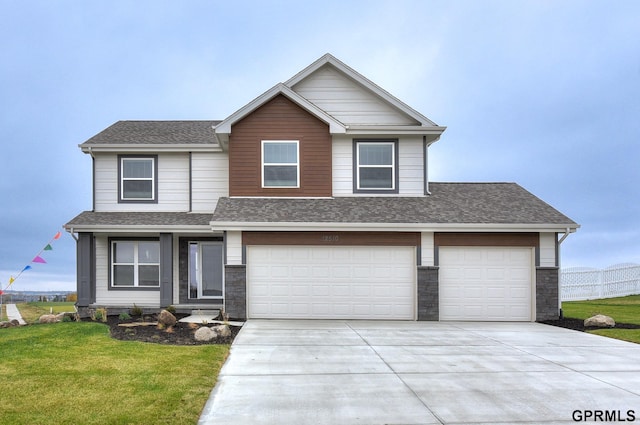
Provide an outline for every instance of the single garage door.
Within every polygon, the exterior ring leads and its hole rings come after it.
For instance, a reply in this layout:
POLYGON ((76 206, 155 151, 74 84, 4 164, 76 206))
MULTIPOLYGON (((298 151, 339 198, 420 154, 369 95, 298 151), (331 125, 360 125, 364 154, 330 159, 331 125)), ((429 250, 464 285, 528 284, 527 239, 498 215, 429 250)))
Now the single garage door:
POLYGON ((416 264, 414 247, 312 246, 248 246, 247 251, 247 282, 248 314, 249 318, 362 319, 410 320, 415 318, 415 298, 416 264))
POLYGON ((440 320, 485 321, 532 321, 532 277, 533 249, 517 247, 440 247, 439 252, 439 274, 440 320))

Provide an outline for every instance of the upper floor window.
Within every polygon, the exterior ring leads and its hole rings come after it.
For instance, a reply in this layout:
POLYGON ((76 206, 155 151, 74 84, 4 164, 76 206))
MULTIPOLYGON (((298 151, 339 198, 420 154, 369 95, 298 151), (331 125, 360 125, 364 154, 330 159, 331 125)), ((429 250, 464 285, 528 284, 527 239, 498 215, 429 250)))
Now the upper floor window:
POLYGON ((299 187, 299 143, 296 139, 292 141, 282 140, 265 141, 262 141, 262 188, 278 188, 282 187, 286 188, 299 187))
POLYGON ((155 240, 113 240, 111 243, 111 286, 120 288, 135 287, 159 287, 160 283, 160 250, 159 241, 155 240))
POLYGON ((391 140, 357 140, 354 144, 354 192, 376 192, 385 193, 389 192, 394 193, 398 193, 397 146, 397 141, 391 140))
POLYGON ((119 202, 157 202, 157 156, 119 156, 119 202))

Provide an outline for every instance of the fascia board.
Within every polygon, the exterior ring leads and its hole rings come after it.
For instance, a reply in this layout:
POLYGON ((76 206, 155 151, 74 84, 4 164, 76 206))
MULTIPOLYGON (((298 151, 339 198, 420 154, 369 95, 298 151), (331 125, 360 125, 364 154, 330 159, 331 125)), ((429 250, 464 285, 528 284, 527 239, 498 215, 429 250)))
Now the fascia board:
POLYGON ((348 127, 347 134, 361 134, 365 135, 378 134, 393 134, 434 135, 439 136, 448 128, 444 126, 435 126, 431 127, 427 126, 358 126, 350 125, 348 127))
POLYGON ((65 226, 65 230, 70 233, 84 232, 103 233, 117 234, 126 233, 157 233, 161 232, 176 233, 211 233, 211 225, 191 226, 186 226, 164 225, 161 226, 153 225, 78 225, 76 226, 65 226))
POLYGON ((435 123, 388 92, 347 65, 330 54, 326 54, 284 83, 288 86, 292 87, 310 75, 321 67, 328 63, 330 64, 346 75, 398 109, 424 125, 431 126, 437 126, 435 123))
POLYGON ((124 144, 92 145, 80 144, 79 147, 83 153, 116 152, 195 152, 222 152, 223 150, 221 146, 217 144, 124 144))
POLYGON ((542 232, 564 232, 568 229, 574 231, 581 226, 574 223, 568 224, 485 224, 473 223, 469 224, 449 223, 445 224, 439 223, 336 223, 314 222, 305 223, 299 222, 280 222, 276 223, 254 222, 219 222, 211 221, 211 229, 215 231, 329 231, 350 231, 427 232, 447 231, 452 232, 521 232, 525 231, 542 232))
POLYGON ((345 125, 283 84, 279 83, 234 113, 213 128, 217 134, 230 134, 232 125, 246 116, 265 103, 279 94, 283 94, 304 109, 322 121, 328 124, 330 128, 330 133, 335 134, 343 134, 347 131, 345 125))

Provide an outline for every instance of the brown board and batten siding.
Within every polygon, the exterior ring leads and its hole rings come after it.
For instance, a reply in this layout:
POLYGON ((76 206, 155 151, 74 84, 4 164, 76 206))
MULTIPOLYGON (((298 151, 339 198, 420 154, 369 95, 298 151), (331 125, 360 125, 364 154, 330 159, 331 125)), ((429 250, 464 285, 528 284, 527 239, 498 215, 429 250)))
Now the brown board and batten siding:
POLYGON ((437 233, 434 234, 434 244, 436 247, 441 246, 490 246, 513 247, 539 247, 539 233, 454 233, 437 233))
POLYGON ((298 106, 283 95, 278 95, 232 126, 229 145, 229 196, 328 197, 332 195, 332 168, 331 136, 329 132, 329 126, 298 106), (262 188, 261 144, 262 140, 299 140, 300 179, 298 188, 262 188))
POLYGON ((246 246, 253 245, 298 245, 302 246, 306 245, 349 246, 420 246, 420 233, 405 232, 292 232, 243 232, 242 237, 242 244, 246 246))

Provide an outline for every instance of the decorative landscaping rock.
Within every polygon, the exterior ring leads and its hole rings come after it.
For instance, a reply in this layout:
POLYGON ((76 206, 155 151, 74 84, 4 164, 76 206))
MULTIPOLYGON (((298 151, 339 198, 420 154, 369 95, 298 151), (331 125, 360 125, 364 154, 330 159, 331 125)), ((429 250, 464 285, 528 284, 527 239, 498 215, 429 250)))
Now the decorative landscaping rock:
POLYGON ((608 316, 602 315, 597 315, 584 320, 584 327, 611 327, 611 328, 615 327, 615 323, 614 319, 608 316))
POLYGON ((208 342, 218 337, 215 331, 208 327, 205 326, 200 328, 194 333, 194 337, 196 341, 207 342, 208 342))
POLYGON ((231 336, 231 331, 228 325, 219 325, 219 326, 215 326, 213 329, 218 336, 222 337, 226 337, 231 336))
POLYGON ((173 326, 176 324, 177 320, 175 316, 173 314, 166 310, 162 310, 159 314, 157 319, 158 323, 162 324, 168 327, 173 326))
POLYGON ((39 317, 38 322, 41 323, 56 323, 61 321, 61 319, 58 315, 50 314, 46 314, 39 317))

